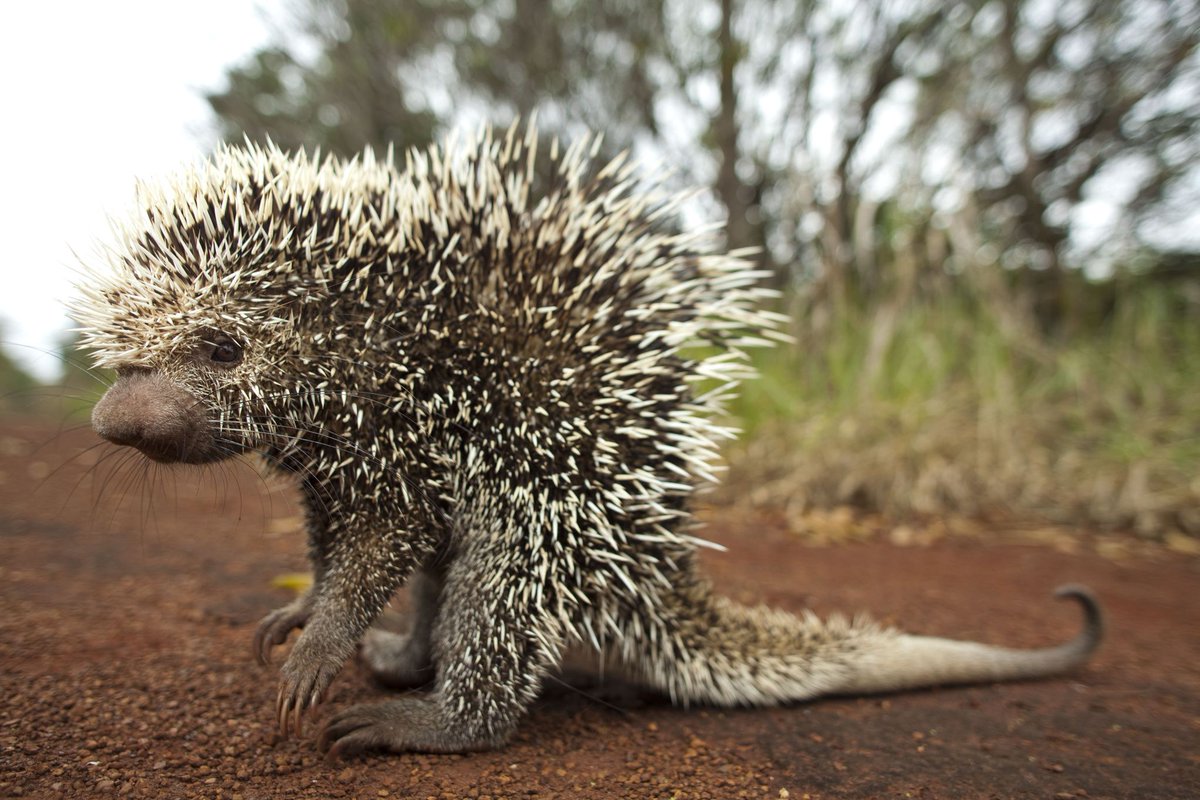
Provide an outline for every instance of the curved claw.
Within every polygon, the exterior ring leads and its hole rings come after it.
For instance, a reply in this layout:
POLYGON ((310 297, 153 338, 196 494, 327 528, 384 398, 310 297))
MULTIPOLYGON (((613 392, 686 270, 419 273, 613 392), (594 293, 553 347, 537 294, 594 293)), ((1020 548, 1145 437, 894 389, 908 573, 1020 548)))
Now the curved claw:
POLYGON ((276 711, 277 723, 281 737, 286 738, 293 732, 298 736, 302 735, 304 715, 322 702, 326 691, 340 670, 340 666, 322 665, 294 677, 285 677, 277 696, 276 711))
POLYGON ((386 729, 386 720, 380 718, 376 707, 364 706, 355 706, 338 713, 326 722, 317 738, 317 748, 331 759, 337 759, 374 750, 387 748, 390 744, 386 729))
POLYGON ((334 715, 325 722, 317 740, 318 748, 331 759, 372 751, 458 753, 489 749, 502 745, 507 740, 507 732, 491 733, 474 728, 474 720, 446 716, 439 700, 432 696, 420 698, 412 696, 382 704, 353 706, 334 715))
POLYGON ((287 694, 285 686, 281 686, 277 697, 276 710, 277 718, 276 723, 281 737, 288 738, 288 723, 291 713, 291 704, 292 700, 291 696, 287 694))
POLYGON ((263 666, 269 664, 271 649, 285 642, 292 630, 303 627, 311 614, 311 608, 305 597, 293 603, 273 611, 261 620, 255 632, 252 646, 256 661, 263 666))
POLYGON ((384 749, 370 727, 364 727, 342 735, 334 744, 328 746, 324 751, 328 760, 335 761, 377 750, 384 749))

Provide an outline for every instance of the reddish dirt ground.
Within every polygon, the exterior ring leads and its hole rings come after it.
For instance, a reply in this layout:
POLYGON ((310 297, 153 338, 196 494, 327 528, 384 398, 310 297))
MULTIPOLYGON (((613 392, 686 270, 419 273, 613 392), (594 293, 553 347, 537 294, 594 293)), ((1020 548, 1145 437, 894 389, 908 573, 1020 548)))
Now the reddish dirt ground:
MULTIPOLYGON (((1087 552, 1070 556, 1046 547, 949 539, 923 548, 900 548, 883 542, 812 548, 777 527, 713 511, 708 535, 730 547, 706 560, 719 588, 737 598, 797 610, 864 610, 912 631, 1026 646, 1054 643, 1077 630, 1078 611, 1049 597, 1055 585, 1074 580, 1092 585, 1109 614, 1110 638, 1086 670, 1059 680, 831 700, 768 710, 679 709, 633 687, 552 682, 507 750, 464 756, 394 755, 328 763, 317 755, 310 737, 277 743, 271 730, 276 668, 261 669, 250 658, 250 637, 259 617, 290 598, 271 578, 305 568, 296 507, 286 486, 264 484, 246 465, 212 470, 145 472, 132 462, 114 471, 119 454, 92 467, 95 455, 69 459, 93 441, 86 431, 69 434, 10 422, 0 434, 0 797, 303 798, 763 798, 1200 798, 1200 562, 1177 555, 1110 560, 1087 552)), ((328 709, 384 696, 351 664, 333 686, 328 709)))

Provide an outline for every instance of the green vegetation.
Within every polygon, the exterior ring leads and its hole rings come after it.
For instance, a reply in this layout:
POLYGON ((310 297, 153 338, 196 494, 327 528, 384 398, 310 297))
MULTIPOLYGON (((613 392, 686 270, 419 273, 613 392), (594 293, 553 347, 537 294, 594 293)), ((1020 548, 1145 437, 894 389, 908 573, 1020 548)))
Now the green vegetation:
POLYGON ((36 404, 35 392, 38 386, 37 381, 25 371, 5 353, 0 350, 0 413, 29 412, 36 404))
POLYGON ((723 493, 765 505, 859 505, 897 515, 952 512, 974 514, 1004 511, 1023 517, 1131 528, 1151 537, 1177 530, 1200 534, 1200 316, 1200 301, 1181 287, 1137 282, 1123 289, 1108 313, 1091 328, 1058 340, 1010 331, 983 305, 956 293, 918 301, 902 314, 878 364, 871 364, 872 339, 883 311, 844 306, 822 333, 801 334, 797 346, 755 354, 762 379, 748 383, 732 411, 747 433, 731 454, 731 484, 723 493))
POLYGON ((100 396, 110 376, 89 369, 90 357, 79 352, 72 339, 67 339, 59 346, 58 357, 63 366, 60 379, 48 385, 44 384, 23 369, 4 352, 0 350, 0 414, 12 414, 36 416, 65 421, 83 421, 87 419, 92 405, 100 396))

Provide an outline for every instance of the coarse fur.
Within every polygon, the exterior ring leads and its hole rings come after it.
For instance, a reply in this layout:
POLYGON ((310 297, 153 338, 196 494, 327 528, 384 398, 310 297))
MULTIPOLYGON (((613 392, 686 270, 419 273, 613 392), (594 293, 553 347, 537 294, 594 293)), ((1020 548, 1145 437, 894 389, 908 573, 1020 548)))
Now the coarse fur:
POLYGON ((112 271, 92 275, 72 307, 87 349, 120 377, 92 416, 98 432, 161 461, 208 462, 255 450, 275 469, 295 476, 305 499, 314 584, 304 596, 262 620, 254 645, 261 660, 295 628, 304 628, 283 666, 277 713, 284 734, 315 704, 357 646, 381 680, 406 687, 433 681, 432 691, 341 711, 325 723, 319 744, 340 754, 365 749, 465 751, 504 744, 566 647, 585 647, 683 704, 766 705, 824 695, 1053 674, 1084 662, 1101 637, 1098 606, 1083 589, 1064 590, 1083 603, 1089 624, 1080 638, 1056 648, 1026 652, 903 634, 869 623, 745 608, 713 595, 696 569, 697 539, 689 509, 696 491, 711 481, 718 443, 731 433, 714 422, 735 382, 749 374, 742 349, 772 339, 779 318, 765 311, 757 274, 743 258, 718 252, 705 234, 677 234, 668 226, 683 199, 643 183, 625 159, 595 165, 598 139, 542 147, 531 124, 495 138, 489 131, 408 155, 403 169, 366 153, 350 162, 286 154, 271 146, 227 148, 160 188, 142 187, 139 208, 111 255, 112 271), (401 637, 368 630, 397 588, 409 581, 417 610, 411 633, 401 637), (538 157, 550 159, 550 184, 538 198, 530 190, 538 157))

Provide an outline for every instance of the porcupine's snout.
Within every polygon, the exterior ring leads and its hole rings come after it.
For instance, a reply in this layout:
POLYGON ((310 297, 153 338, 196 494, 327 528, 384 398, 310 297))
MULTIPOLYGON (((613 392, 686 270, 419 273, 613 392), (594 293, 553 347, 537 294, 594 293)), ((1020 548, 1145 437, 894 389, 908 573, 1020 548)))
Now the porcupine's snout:
POLYGON ((121 375, 95 406, 92 413, 92 427, 99 435, 115 444, 135 447, 151 459, 166 463, 203 463, 219 458, 203 405, 192 394, 158 373, 142 371, 121 375))

